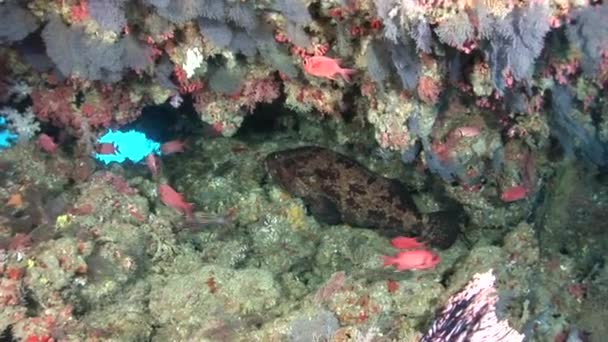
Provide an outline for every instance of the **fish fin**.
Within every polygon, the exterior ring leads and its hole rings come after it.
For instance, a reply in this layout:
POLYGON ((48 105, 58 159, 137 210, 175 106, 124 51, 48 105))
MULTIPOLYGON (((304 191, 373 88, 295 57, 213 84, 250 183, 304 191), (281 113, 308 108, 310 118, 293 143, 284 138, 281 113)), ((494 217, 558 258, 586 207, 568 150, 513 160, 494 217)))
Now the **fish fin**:
POLYGON ((386 267, 392 265, 394 262, 393 257, 389 256, 382 256, 383 262, 383 267, 386 267))
POLYGON ((460 231, 460 225, 464 220, 461 212, 451 210, 446 211, 442 211, 430 213, 425 217, 425 223, 422 232, 423 238, 429 240, 431 244, 441 249, 449 248, 456 240, 460 231))
POLYGON ((341 68, 339 72, 342 77, 347 83, 351 81, 351 75, 355 73, 357 71, 354 69, 349 69, 341 68))
POLYGON ((336 204, 325 196, 316 196, 312 197, 305 198, 305 201, 311 214, 318 221, 330 225, 335 225, 341 223, 342 221, 341 215, 336 204))
POLYGON ((184 210, 183 208, 184 213, 187 217, 191 217, 193 216, 193 212, 194 204, 189 202, 184 202, 184 210))

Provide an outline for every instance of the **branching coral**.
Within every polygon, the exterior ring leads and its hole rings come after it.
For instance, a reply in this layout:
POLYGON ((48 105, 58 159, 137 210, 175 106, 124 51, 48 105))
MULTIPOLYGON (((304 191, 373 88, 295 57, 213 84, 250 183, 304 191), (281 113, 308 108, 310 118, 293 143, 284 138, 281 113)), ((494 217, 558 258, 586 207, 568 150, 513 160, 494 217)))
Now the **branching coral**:
POLYGON ((123 76, 123 72, 128 68, 140 70, 152 62, 153 51, 147 46, 141 44, 129 36, 114 42, 107 42, 87 34, 83 28, 66 26, 59 18, 55 17, 47 24, 42 33, 43 38, 46 44, 46 50, 48 55, 65 77, 77 77, 89 80, 102 80, 108 82, 118 82, 123 76))
POLYGON ((579 9, 572 14, 572 23, 567 30, 567 36, 572 45, 582 53, 582 67, 585 73, 590 76, 594 76, 600 69, 603 58, 603 54, 608 53, 608 21, 605 19, 608 18, 608 4, 605 4, 579 9))
POLYGON ((29 34, 38 28, 38 21, 30 12, 16 4, 14 1, 9 1, 3 4, 0 4, 0 42, 14 42, 22 40, 29 34))

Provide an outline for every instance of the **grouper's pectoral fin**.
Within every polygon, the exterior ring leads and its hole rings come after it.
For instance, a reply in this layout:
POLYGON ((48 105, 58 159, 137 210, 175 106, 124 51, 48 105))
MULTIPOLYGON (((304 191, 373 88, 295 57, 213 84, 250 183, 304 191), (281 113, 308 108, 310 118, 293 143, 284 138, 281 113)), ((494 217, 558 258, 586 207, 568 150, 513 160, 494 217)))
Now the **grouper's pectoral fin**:
POLYGON ((342 223, 342 218, 337 206, 333 201, 324 196, 312 196, 304 198, 304 200, 307 205, 310 212, 315 219, 320 222, 330 225, 334 225, 342 223))

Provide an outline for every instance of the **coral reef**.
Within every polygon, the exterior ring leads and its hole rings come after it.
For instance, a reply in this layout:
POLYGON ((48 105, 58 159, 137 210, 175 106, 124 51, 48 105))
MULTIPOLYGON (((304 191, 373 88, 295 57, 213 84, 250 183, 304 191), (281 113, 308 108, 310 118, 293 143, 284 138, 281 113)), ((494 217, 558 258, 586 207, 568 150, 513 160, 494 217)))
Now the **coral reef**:
POLYGON ((606 300, 606 222, 608 158, 608 23, 608 4, 602 1, 260 0, 0 0, 0 339, 9 341, 194 340, 225 341, 306 341, 432 340, 437 336, 483 336, 500 334, 537 341, 601 340, 605 334, 606 300), (382 257, 396 253, 385 236, 366 225, 390 219, 389 206, 400 207, 405 190, 416 218, 391 226, 400 235, 424 235, 424 227, 441 226, 450 236, 441 246, 435 267, 397 272, 382 267, 382 257), (300 157, 275 170, 264 161, 278 151, 297 148, 343 154, 335 163, 348 172, 337 178, 326 166, 315 171, 324 181, 314 193, 291 191, 309 185, 312 159, 300 157), (322 220, 315 210, 329 198, 357 220, 322 220), (367 210, 346 210, 361 204, 336 188, 368 191, 367 210), (141 139, 105 140, 103 136, 133 131, 141 139), (143 141, 155 142, 135 158, 115 159, 139 150, 143 141), (460 207, 458 220, 439 215, 460 207), (464 331, 455 328, 481 318, 485 326, 472 324, 464 331), (382 192, 372 186, 374 179, 383 179, 382 192), (353 167, 369 169, 356 178, 353 167))

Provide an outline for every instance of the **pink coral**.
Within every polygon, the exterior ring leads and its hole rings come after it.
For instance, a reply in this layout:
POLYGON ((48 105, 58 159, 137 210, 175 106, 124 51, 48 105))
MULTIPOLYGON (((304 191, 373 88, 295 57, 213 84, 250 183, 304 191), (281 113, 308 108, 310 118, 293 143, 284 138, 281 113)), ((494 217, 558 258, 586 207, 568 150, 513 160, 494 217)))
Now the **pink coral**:
POLYGON ((48 153, 55 153, 58 147, 58 146, 51 137, 44 133, 40 135, 39 136, 37 140, 37 144, 40 149, 48 153))
POLYGON ((70 13, 72 21, 76 22, 80 22, 85 20, 89 18, 89 14, 88 7, 85 0, 80 0, 78 4, 71 6, 70 11, 70 13))
POLYGON ((267 78, 258 79, 251 81, 247 81, 242 89, 240 97, 244 102, 243 104, 248 112, 252 112, 257 103, 271 103, 279 97, 280 93, 280 84, 272 77, 265 77, 267 78))
POLYGON ((91 127, 104 127, 108 125, 112 118, 112 114, 108 105, 103 98, 99 98, 94 101, 89 101, 84 103, 80 106, 80 110, 82 114, 87 120, 91 127))
POLYGON ((139 116, 141 109, 145 103, 140 100, 132 100, 129 92, 119 87, 97 86, 80 89, 76 86, 68 85, 61 85, 54 88, 42 87, 33 91, 31 96, 33 104, 31 108, 41 122, 49 122, 58 127, 67 129, 70 134, 79 137, 86 133, 82 131, 84 123, 87 128, 106 128, 115 123, 120 125, 130 122, 139 116), (81 98, 77 99, 78 92, 82 94, 81 98))
POLYGON ((441 90, 437 82, 430 77, 426 76, 422 76, 419 80, 417 90, 418 95, 422 101, 428 104, 432 104, 436 103, 439 97, 439 94, 441 90))
POLYGON ((331 116, 340 117, 344 104, 342 101, 342 91, 331 89, 320 89, 317 87, 310 85, 304 85, 296 82, 286 81, 284 83, 287 96, 287 101, 292 107, 299 111, 309 111, 314 108, 322 114, 331 116))
POLYGON ((385 131, 381 133, 377 136, 380 146, 385 149, 398 150, 402 150, 406 149, 410 141, 408 131, 399 127, 391 126, 385 131))
POLYGON ((180 93, 183 94, 194 93, 198 91, 203 89, 203 83, 199 80, 189 80, 184 69, 178 65, 174 65, 174 72, 175 80, 177 81, 180 93))
POLYGON ((40 121, 45 122, 50 122, 59 126, 66 126, 70 125, 75 113, 72 103, 75 99, 75 95, 73 89, 67 86, 60 86, 53 89, 47 88, 36 89, 32 92, 31 97, 33 102, 32 109, 40 121))

